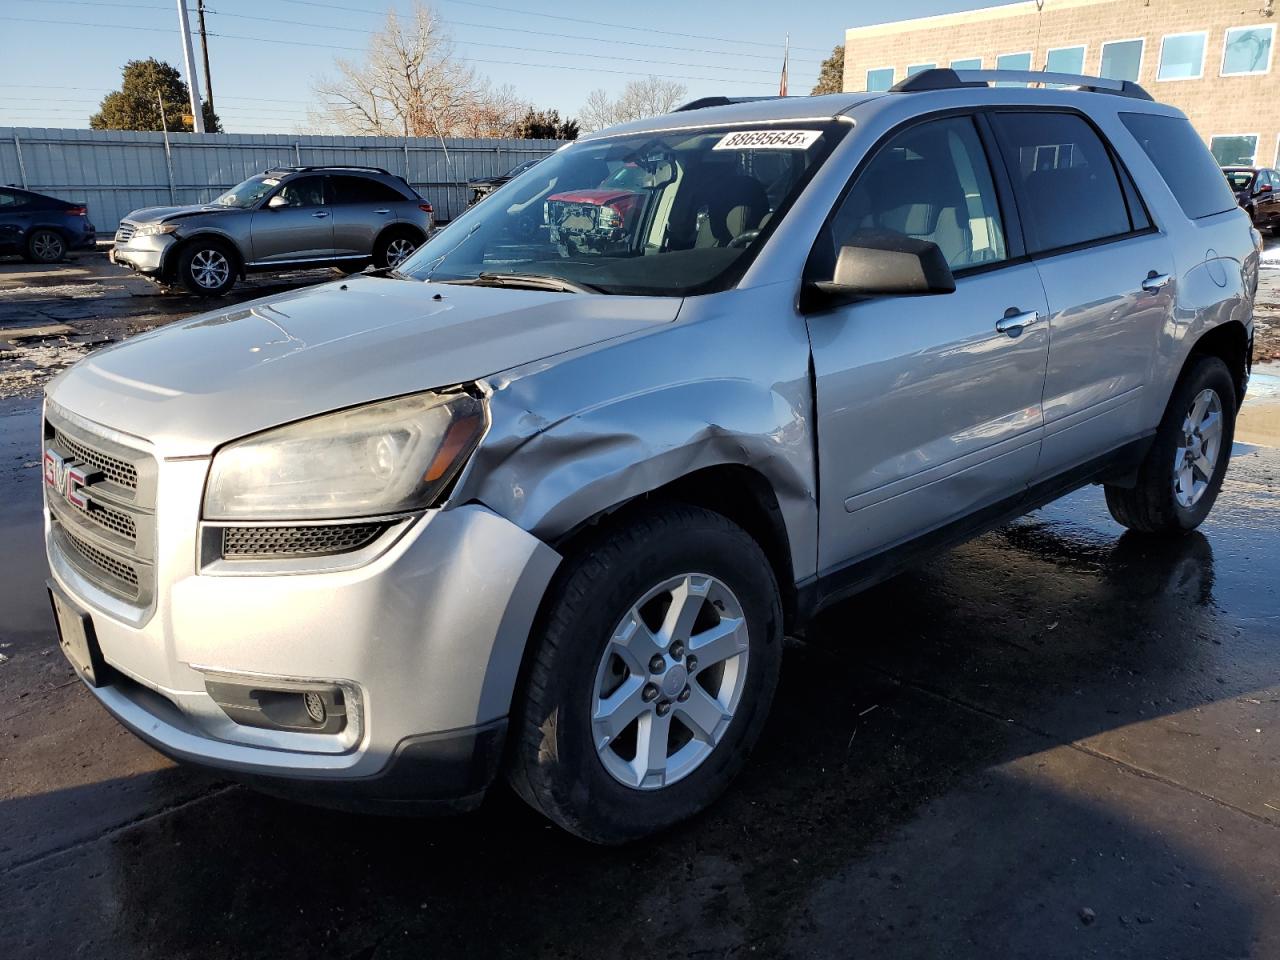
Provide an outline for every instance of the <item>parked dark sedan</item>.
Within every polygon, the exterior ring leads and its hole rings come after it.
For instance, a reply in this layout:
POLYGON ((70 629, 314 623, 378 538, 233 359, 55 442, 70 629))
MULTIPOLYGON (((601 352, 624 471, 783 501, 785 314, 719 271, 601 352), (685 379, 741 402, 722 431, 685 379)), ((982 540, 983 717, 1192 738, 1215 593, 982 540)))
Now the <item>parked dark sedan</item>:
POLYGON ((1223 171, 1236 195, 1240 206, 1248 212, 1254 224, 1260 231, 1270 229, 1273 234, 1280 233, 1280 171, 1268 168, 1226 167, 1223 171))
POLYGON ((503 185, 531 168, 546 158, 540 157, 522 163, 500 175, 469 180, 468 185, 472 192, 472 196, 468 204, 470 206, 478 202, 503 185))
POLYGON ((91 247, 97 242, 95 228, 88 218, 87 205, 63 200, 14 187, 0 187, 0 254, 19 254, 30 260, 42 263, 53 263, 62 260, 69 250, 91 247))

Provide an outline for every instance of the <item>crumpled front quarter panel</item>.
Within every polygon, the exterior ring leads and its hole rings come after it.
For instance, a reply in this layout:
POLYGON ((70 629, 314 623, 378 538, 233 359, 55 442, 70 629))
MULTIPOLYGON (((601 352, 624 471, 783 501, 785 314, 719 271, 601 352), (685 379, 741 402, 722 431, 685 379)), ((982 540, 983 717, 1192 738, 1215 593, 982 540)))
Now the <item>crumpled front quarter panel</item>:
POLYGON ((523 367, 490 379, 492 426, 460 484, 456 501, 477 500, 544 540, 553 540, 590 518, 702 468, 730 464, 753 468, 771 484, 785 523, 797 580, 814 572, 816 548, 816 473, 807 333, 794 307, 794 283, 735 290, 685 300, 676 323, 523 367))

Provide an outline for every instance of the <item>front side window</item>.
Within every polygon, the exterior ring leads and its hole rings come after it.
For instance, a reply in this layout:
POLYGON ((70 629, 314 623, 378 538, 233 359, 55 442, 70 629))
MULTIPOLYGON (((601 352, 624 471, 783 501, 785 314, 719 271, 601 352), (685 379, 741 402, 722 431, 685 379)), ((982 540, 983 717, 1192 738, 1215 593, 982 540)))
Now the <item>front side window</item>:
POLYGON ((1027 113, 1001 113, 991 115, 1008 167, 1017 187, 1029 252, 1038 253, 1093 242, 1128 233, 1134 230, 1124 192, 1107 148, 1087 122, 1075 114, 1043 112, 1027 113))
POLYGON ((1004 228, 986 155, 971 118, 955 117, 926 122, 896 135, 877 151, 838 206, 816 251, 811 266, 814 276, 832 276, 837 251, 845 245, 858 245, 858 235, 894 233, 936 243, 954 271, 1007 260, 1004 228))
POLYGON ((1226 177, 1232 188, 1237 191, 1242 191, 1251 189, 1255 181, 1256 175, 1252 170, 1229 170, 1225 172, 1226 177))
POLYGON ((1160 62, 1156 78, 1162 81, 1200 78, 1203 74, 1204 55, 1207 35, 1201 32, 1166 36, 1162 41, 1160 62))
POLYGON ((1219 167, 1190 123, 1185 118, 1126 112, 1120 114, 1120 119, 1158 170, 1188 218, 1197 219, 1235 208, 1236 202, 1219 167))
POLYGON ((1254 164, 1258 137, 1252 134, 1213 136, 1209 145, 1213 156, 1220 166, 1250 166, 1254 164))
POLYGON ((1136 82, 1140 72, 1144 43, 1144 39, 1132 39, 1105 43, 1102 47, 1100 75, 1104 77, 1117 80, 1136 82))
POLYGON ((324 178, 319 176, 308 176, 292 180, 281 187, 278 195, 284 199, 286 207, 301 207, 320 206, 324 204, 324 178))
POLYGON ((872 69, 867 71, 866 88, 867 92, 887 91, 893 86, 895 74, 893 67, 872 69))
POLYGON ((397 272, 415 280, 516 284, 553 281, 612 294, 681 296, 723 289, 733 284, 816 170, 850 125, 823 120, 740 126, 694 127, 583 140, 555 153, 472 208, 421 247, 397 272))
POLYGON ((1275 26, 1266 26, 1231 28, 1226 31, 1221 72, 1222 76, 1264 74, 1269 72, 1274 38, 1275 26))

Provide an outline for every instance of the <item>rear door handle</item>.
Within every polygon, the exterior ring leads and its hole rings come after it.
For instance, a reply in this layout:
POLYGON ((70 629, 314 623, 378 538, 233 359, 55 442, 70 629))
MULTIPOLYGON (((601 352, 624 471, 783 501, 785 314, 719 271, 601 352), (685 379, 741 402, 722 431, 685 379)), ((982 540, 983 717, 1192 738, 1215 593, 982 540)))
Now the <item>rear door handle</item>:
POLYGON ((1155 294, 1170 282, 1171 278, 1170 274, 1159 274, 1152 270, 1141 284, 1141 288, 1148 293, 1155 294))
POLYGON ((327 218, 329 215, 329 211, 321 211, 313 212, 312 217, 315 218, 327 218))
POLYGON ((1012 309, 997 323, 995 328, 997 332, 1006 334, 1012 337, 1017 337, 1026 328, 1038 322, 1039 318, 1038 312, 1032 311, 1017 313, 1012 309))
POLYGON ((381 215, 388 215, 391 211, 387 208, 382 208, 372 211, 376 214, 381 215))

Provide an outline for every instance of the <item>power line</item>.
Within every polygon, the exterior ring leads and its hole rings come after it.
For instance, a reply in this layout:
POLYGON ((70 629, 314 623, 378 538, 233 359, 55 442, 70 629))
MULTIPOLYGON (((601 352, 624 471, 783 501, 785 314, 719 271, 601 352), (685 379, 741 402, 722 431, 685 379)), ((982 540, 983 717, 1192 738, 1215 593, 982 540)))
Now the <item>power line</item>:
MULTIPOLYGON (((686 68, 757 73, 773 76, 775 71, 769 69, 680 62, 610 55, 610 60, 664 66, 673 66, 686 68)), ((562 56, 576 56, 577 52, 467 40, 451 40, 450 42, 465 46, 476 46, 562 56)), ((294 25, 293 21, 277 18, 228 13, 212 9, 207 12, 217 16, 264 22, 294 25)), ((377 32, 348 27, 318 24, 308 24, 312 27, 370 35, 377 32)), ((584 37, 575 37, 571 35, 545 33, 540 31, 516 31, 526 33, 606 42, 604 38, 584 37)), ((489 26, 464 24, 462 26, 489 26)), ((493 29, 517 29, 497 27, 493 29)), ((649 44, 638 44, 642 46, 654 46, 649 44)), ((716 51, 697 51, 712 53, 716 51)))
MULTIPOLYGON (((662 50, 666 51, 695 53, 718 56, 743 56, 739 51, 708 50, 703 48, 684 47, 616 38, 564 33, 563 31, 545 31, 492 24, 440 19, 440 23, 446 26, 519 33, 523 35, 544 36, 560 39, 573 39, 662 50)), ((370 36, 378 32, 354 27, 313 23, 300 24, 293 20, 232 13, 211 8, 207 12, 227 17, 354 33, 370 36)), ((342 10, 346 12, 373 12, 357 10, 335 4, 324 3, 319 0, 288 0, 312 6, 342 10)), ((820 63, 818 59, 792 58, 792 63, 820 63)), ((553 51, 559 55, 577 56, 579 51, 553 51)), ((691 65, 675 64, 668 61, 640 61, 685 66, 691 65)), ((478 43, 474 41, 453 40, 458 43, 478 43)), ((713 69, 730 69, 725 67, 706 67, 713 69)))
MULTIPOLYGON (((629 76, 649 76, 653 71, 617 70, 600 67, 577 66, 566 64, 554 64, 478 58, 458 58, 467 63, 524 67, 534 69, 546 69, 629 76)), ((209 36, 227 39, 282 45, 360 52, 361 48, 339 45, 211 32, 209 36)), ((727 78, 676 74, 664 74, 669 78, 703 82, 764 85, 769 82, 762 80, 742 82, 727 78)), ((95 29, 119 29, 169 33, 169 29, 117 24, 78 23, 70 25, 95 29)), ((50 24, 65 27, 69 25, 64 22, 45 18, 29 18, 2 16, 0 21, 50 24)))

